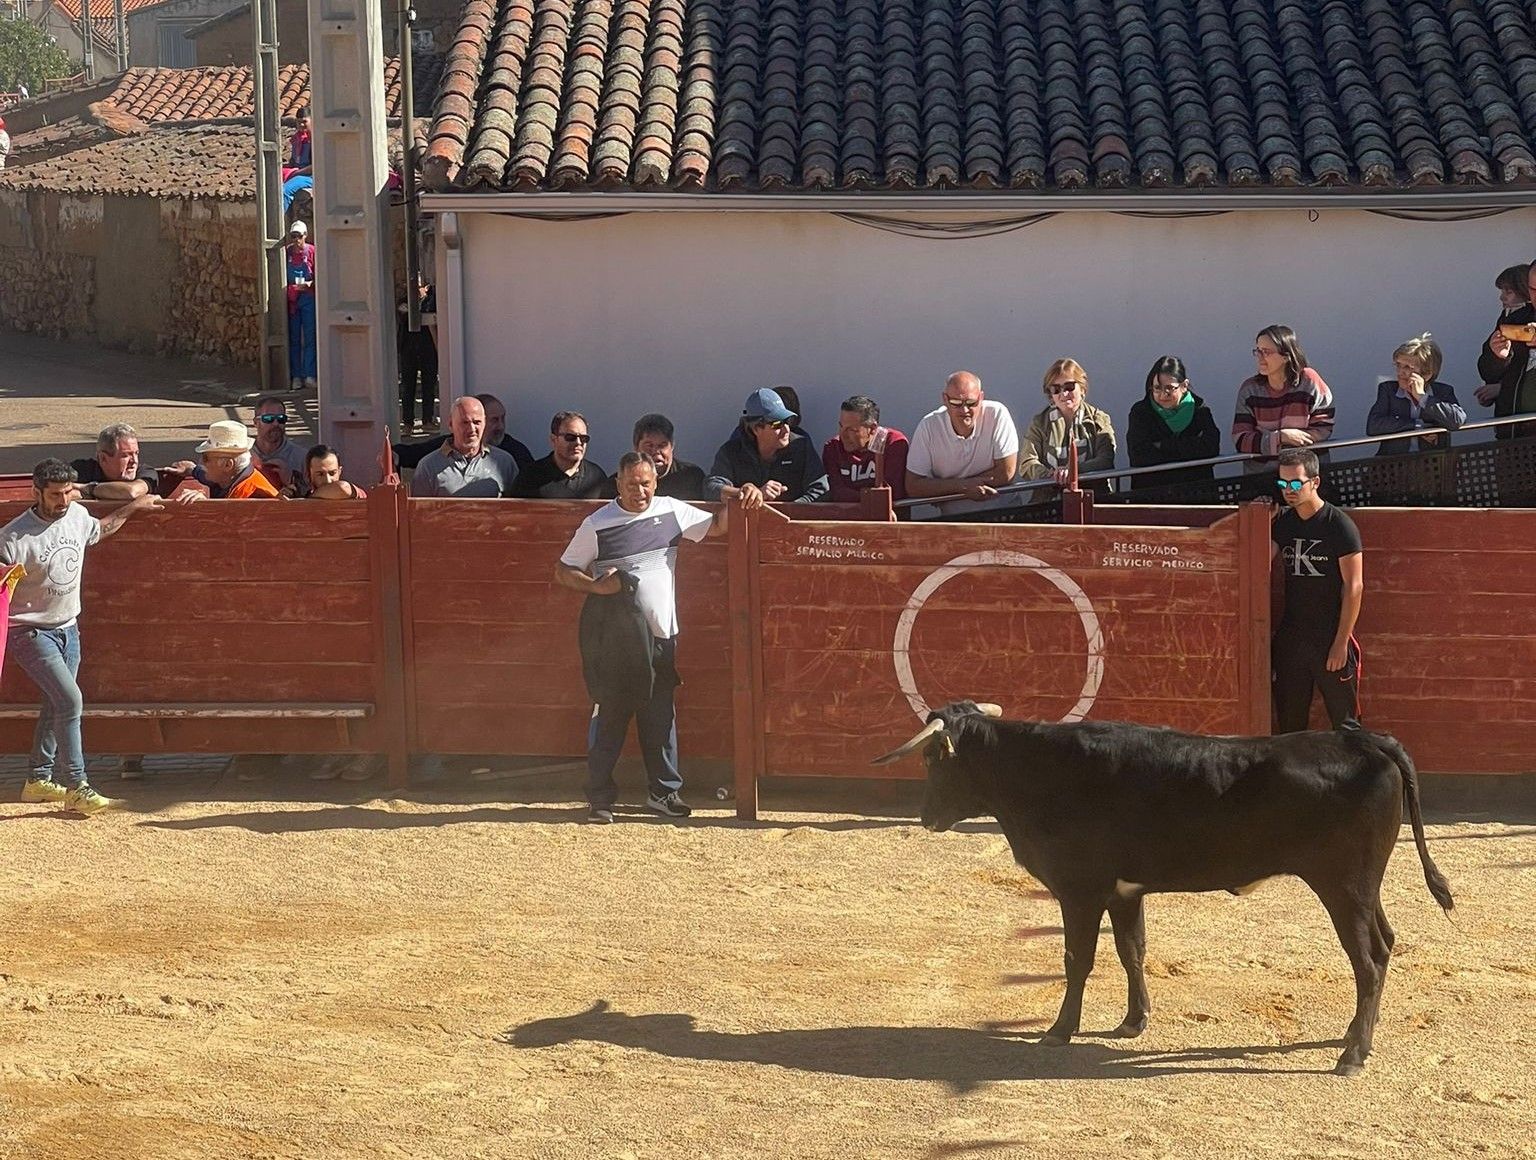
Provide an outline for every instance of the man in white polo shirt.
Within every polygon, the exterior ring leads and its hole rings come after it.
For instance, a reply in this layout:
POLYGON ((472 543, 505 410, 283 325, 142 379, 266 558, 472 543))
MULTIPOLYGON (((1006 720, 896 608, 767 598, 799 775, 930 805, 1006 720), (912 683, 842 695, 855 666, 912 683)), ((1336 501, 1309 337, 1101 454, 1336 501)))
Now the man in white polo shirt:
POLYGON ((941 397, 941 407, 923 416, 911 437, 905 478, 908 498, 963 494, 974 500, 982 500, 1013 480, 1018 466, 1019 439, 1011 415, 1001 403, 985 400, 979 376, 967 371, 958 371, 947 378, 941 397))
POLYGON ((647 810, 668 817, 688 817, 692 811, 680 796, 682 781, 678 766, 674 690, 679 682, 675 665, 675 642, 678 629, 674 579, 678 544, 684 539, 696 541, 726 533, 728 505, 712 514, 675 498, 656 496, 657 472, 652 456, 631 451, 621 457, 616 475, 618 497, 585 518, 556 566, 556 582, 590 596, 582 614, 581 637, 584 673, 595 702, 589 728, 588 820, 601 824, 612 823, 617 790, 612 774, 634 716, 648 783, 647 810))

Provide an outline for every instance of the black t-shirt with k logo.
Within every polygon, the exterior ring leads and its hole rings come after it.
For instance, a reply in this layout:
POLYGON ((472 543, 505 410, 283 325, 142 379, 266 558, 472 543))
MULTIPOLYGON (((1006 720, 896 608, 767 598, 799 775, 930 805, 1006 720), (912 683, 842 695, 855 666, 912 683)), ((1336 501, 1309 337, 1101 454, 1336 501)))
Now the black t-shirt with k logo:
POLYGON ((1284 577, 1285 607, 1279 629, 1330 640, 1337 630, 1342 594, 1340 559, 1362 551, 1361 539, 1355 524, 1342 510, 1327 502, 1310 519, 1303 519, 1294 508, 1281 512, 1272 523, 1272 539, 1279 549, 1279 561, 1284 577))

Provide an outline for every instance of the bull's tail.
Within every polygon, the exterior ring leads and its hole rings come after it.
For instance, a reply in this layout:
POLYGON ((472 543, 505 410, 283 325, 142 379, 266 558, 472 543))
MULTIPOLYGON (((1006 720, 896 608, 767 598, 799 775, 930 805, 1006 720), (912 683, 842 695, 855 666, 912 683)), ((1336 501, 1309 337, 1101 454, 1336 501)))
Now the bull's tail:
POLYGON ((1371 741, 1397 765, 1403 784, 1403 793, 1415 842, 1429 891, 1444 912, 1449 913, 1454 909, 1454 900, 1447 880, 1435 863, 1428 851, 1422 818, 1416 768, 1411 758, 1395 738, 1382 734, 1370 734, 1371 741))

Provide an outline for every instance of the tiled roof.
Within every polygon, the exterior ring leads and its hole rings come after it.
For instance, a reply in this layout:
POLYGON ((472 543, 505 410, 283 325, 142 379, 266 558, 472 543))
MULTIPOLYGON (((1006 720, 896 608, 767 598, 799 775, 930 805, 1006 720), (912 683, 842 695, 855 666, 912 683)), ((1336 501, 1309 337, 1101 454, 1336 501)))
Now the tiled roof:
MULTIPOLYGON (((252 116, 252 70, 245 65, 186 68, 131 68, 124 73, 117 88, 107 100, 124 111, 149 122, 209 120, 252 116)), ((294 119, 309 102, 309 64, 291 64, 280 67, 277 87, 281 118, 294 119)), ((426 118, 437 74, 435 57, 418 61, 413 79, 422 118, 426 118)), ((399 58, 386 58, 384 78, 387 118, 400 117, 399 58)))
MULTIPOLYGON (((81 0, 53 0, 53 5, 76 22, 81 18, 81 0)), ((114 5, 104 0, 99 8, 93 3, 92 24, 104 21, 111 23, 115 21, 114 5)), ((165 0, 122 0, 124 14, 165 2, 165 0)))
POLYGON ((1536 38, 1521 0, 983 0, 468 0, 448 54, 423 167, 433 188, 534 190, 575 188, 793 191, 808 189, 1132 189, 1324 185, 1378 187, 1527 182, 1536 176, 1536 38))
POLYGON ((159 130, 113 140, 42 161, 5 169, 0 176, 0 189, 42 190, 89 195, 132 195, 223 200, 239 200, 255 198, 252 132, 248 126, 198 126, 159 130))

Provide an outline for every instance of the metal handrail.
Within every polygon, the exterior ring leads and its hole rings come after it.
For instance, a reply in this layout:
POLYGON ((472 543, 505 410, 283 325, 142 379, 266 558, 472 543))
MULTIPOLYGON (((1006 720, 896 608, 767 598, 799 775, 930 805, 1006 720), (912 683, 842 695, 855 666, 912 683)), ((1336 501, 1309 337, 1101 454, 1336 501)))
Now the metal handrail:
MULTIPOLYGON (((1370 436, 1344 440, 1331 440, 1308 446, 1320 452, 1352 447, 1378 445, 1443 432, 1447 434, 1500 428, 1536 422, 1536 414, 1510 416, 1464 424, 1453 431, 1445 428, 1430 427, 1380 436, 1370 436)), ((1100 471, 1082 473, 1077 477, 1081 484, 1162 473, 1194 467, 1224 465, 1260 460, 1273 461, 1275 457, 1251 453, 1235 453, 1229 455, 1142 467, 1116 468, 1100 471)), ((998 496, 1060 487, 1056 480, 1049 478, 1012 483, 996 489, 998 496)), ((966 492, 953 492, 944 495, 903 499, 893 505, 899 509, 966 499, 966 492)))

